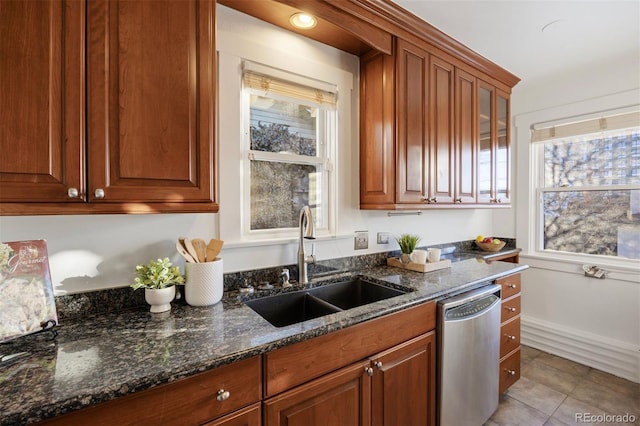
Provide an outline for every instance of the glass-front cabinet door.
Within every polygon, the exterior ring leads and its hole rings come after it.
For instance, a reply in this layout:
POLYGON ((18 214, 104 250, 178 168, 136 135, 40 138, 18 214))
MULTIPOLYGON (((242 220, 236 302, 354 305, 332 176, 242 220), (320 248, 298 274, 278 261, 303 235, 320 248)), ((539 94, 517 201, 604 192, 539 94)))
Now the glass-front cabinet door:
POLYGON ((482 82, 478 86, 478 109, 479 113, 478 128, 478 194, 477 199, 479 204, 487 204, 498 205, 510 203, 510 154, 509 95, 490 85, 482 82))
POLYGON ((478 97, 479 103, 479 112, 478 129, 479 133, 478 140, 478 147, 477 186, 478 190, 477 201, 481 204, 489 204, 494 197, 492 190, 494 177, 494 169, 493 136, 494 132, 493 121, 493 110, 494 88, 481 83, 479 86, 479 93, 478 97))
POLYGON ((510 133, 509 118, 509 96, 499 91, 496 91, 496 108, 497 116, 496 129, 495 170, 495 202, 500 203, 510 203, 510 148, 509 137, 510 133))

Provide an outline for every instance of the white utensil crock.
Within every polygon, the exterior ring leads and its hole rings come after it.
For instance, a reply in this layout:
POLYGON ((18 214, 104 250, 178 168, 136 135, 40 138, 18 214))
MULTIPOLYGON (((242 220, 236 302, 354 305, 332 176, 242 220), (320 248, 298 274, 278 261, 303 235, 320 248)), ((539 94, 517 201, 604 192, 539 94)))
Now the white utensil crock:
POLYGON ((221 300, 223 293, 223 263, 222 258, 216 258, 216 260, 210 262, 198 263, 185 262, 186 279, 185 288, 185 297, 188 304, 192 306, 207 306, 215 304, 221 300))

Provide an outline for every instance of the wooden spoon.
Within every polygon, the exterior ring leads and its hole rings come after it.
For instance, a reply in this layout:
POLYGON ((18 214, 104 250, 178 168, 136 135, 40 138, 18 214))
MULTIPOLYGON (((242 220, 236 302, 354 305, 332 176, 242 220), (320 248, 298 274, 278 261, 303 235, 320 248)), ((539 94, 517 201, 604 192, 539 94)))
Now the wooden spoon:
POLYGON ((176 243, 176 248, 179 254, 183 256, 186 261, 192 263, 196 263, 192 256, 187 252, 185 247, 182 242, 180 238, 176 243))
POLYGON ((199 263, 199 260, 197 252, 190 239, 186 237, 184 239, 184 245, 186 250, 191 256, 194 260, 194 263, 199 263))
POLYGON ((222 240, 215 239, 211 239, 209 243, 206 248, 206 259, 210 262, 215 260, 219 254, 221 250, 224 243, 222 240))
POLYGON ((206 262, 207 247, 205 241, 202 239, 198 238, 194 238, 191 242, 197 254, 198 260, 201 264, 202 263, 206 262))

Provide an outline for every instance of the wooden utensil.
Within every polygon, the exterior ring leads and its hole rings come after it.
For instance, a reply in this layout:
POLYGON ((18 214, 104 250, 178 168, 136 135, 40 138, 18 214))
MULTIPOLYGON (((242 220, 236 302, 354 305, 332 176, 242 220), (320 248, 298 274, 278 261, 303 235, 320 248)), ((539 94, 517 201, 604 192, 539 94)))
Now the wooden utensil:
POLYGON ((179 239, 176 243, 176 248, 179 254, 183 256, 183 257, 186 261, 191 263, 195 263, 195 261, 191 255, 187 252, 185 246, 184 248, 183 242, 179 239))
POLYGON ((202 263, 206 262, 207 246, 204 240, 199 238, 194 238, 191 242, 196 252, 198 259, 199 262, 202 263))
POLYGON ((216 239, 211 239, 207 246, 206 251, 206 257, 207 261, 213 261, 216 259, 220 252, 224 243, 224 241, 216 239))
POLYGON ((184 240, 184 245, 186 250, 191 256, 194 260, 194 263, 199 263, 198 255, 196 250, 191 241, 189 238, 185 237, 184 240))

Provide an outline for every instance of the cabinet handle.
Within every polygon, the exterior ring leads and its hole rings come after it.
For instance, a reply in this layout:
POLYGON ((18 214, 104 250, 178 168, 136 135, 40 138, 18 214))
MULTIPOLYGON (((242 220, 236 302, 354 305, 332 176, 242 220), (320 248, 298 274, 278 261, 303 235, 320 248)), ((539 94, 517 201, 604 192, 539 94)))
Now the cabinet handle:
POLYGON ((510 341, 516 340, 516 336, 512 335, 506 335, 508 340, 512 340, 510 341))
POLYGON ((434 195, 434 197, 432 197, 429 201, 433 203, 437 203, 437 199, 434 195))
POLYGON ((99 188, 95 190, 94 194, 97 199, 102 199, 105 197, 105 193, 103 189, 99 188))
POLYGON ((217 395, 216 397, 217 401, 221 401, 221 402, 226 400, 229 399, 230 395, 230 392, 223 389, 219 389, 221 390, 218 390, 217 395))
POLYGON ((497 203, 501 203, 502 201, 499 197, 496 201, 497 203))
POLYGON ((516 375, 516 371, 515 370, 511 370, 510 369, 506 370, 508 372, 506 373, 512 376, 516 375))
POLYGON ((517 288, 517 285, 515 284, 509 284, 508 287, 513 289, 517 288))
POLYGON ((367 375, 371 377, 372 375, 373 377, 374 370, 370 367, 366 367, 364 370, 367 375))
POLYGON ((510 312, 516 312, 517 309, 513 307, 505 307, 506 310, 510 312))
POLYGON ((457 198, 453 201, 456 203, 462 203, 462 199, 461 198, 457 198))
POLYGON ((378 370, 382 370, 382 366, 383 366, 382 362, 378 362, 380 361, 376 362, 375 361, 374 365, 378 370))
POLYGON ((68 188, 67 194, 69 198, 76 198, 79 196, 79 192, 77 188, 75 188, 71 187, 73 188, 68 188))

